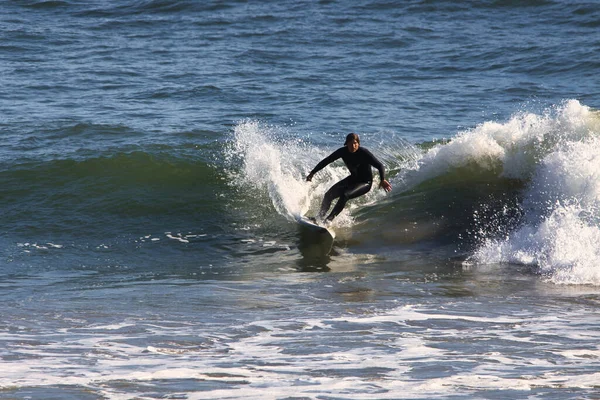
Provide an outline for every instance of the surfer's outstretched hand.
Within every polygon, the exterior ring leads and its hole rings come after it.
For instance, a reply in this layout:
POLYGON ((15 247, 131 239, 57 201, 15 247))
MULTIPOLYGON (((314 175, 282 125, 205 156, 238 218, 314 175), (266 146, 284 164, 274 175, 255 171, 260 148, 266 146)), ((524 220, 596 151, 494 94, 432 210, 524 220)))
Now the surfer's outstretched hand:
POLYGON ((392 190, 392 186, 391 185, 387 180, 383 180, 382 182, 381 180, 380 187, 382 187, 386 192, 390 192, 392 190))
POLYGON ((307 182, 311 182, 313 177, 313 174, 309 174, 306 179, 307 182))

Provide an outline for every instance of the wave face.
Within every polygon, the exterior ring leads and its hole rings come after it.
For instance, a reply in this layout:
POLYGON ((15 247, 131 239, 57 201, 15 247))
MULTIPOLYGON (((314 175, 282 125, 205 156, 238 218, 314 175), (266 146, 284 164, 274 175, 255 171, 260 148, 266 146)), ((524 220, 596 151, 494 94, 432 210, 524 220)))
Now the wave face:
POLYGON ((63 158, 20 160, 11 162, 10 168, 0 169, 0 184, 4 188, 1 203, 4 213, 5 231, 25 237, 38 234, 48 236, 72 235, 85 236, 97 234, 106 237, 113 237, 116 232, 138 232, 145 229, 167 229, 171 226, 202 226, 219 225, 218 216, 226 215, 218 199, 219 181, 216 170, 211 163, 200 159, 187 149, 175 146, 149 146, 134 148, 66 154, 63 158))
MULTIPOLYGON (((424 187, 432 194, 449 183, 448 190, 442 190, 438 201, 434 200, 437 217, 456 216, 456 212, 439 212, 447 199, 450 207, 458 206, 462 210, 452 226, 451 236, 466 240, 468 250, 467 265, 509 263, 530 266, 553 282, 561 284, 600 284, 600 253, 596 245, 600 236, 600 221, 597 217, 600 203, 600 183, 597 176, 600 166, 600 114, 573 99, 539 113, 519 112, 504 123, 487 122, 459 134, 446 144, 437 145, 427 151, 419 161, 418 168, 407 173, 409 183, 416 184, 416 188, 408 192, 418 192, 424 187)), ((429 203, 433 197, 425 195, 424 203, 429 203)))
MULTIPOLYGON (((597 112, 573 99, 540 112, 519 112, 504 122, 489 121, 459 133, 452 140, 412 144, 390 132, 362 133, 362 143, 384 162, 394 189, 390 195, 377 188, 350 203, 334 223, 341 246, 380 254, 418 247, 466 259, 465 265, 509 263, 529 266, 555 283, 600 285, 598 241, 600 234, 598 214, 600 191, 597 174, 600 166, 600 119, 597 112)), ((112 237, 117 234, 138 234, 142 231, 238 232, 242 228, 271 236, 290 236, 290 223, 297 214, 315 214, 327 189, 348 174, 342 162, 329 165, 309 183, 304 179, 314 165, 341 145, 344 134, 325 136, 316 141, 310 134, 300 138, 293 126, 271 125, 252 119, 237 122, 224 142, 211 142, 209 133, 183 138, 170 144, 135 143, 121 128, 114 128, 126 139, 115 148, 97 142, 92 150, 74 145, 62 155, 43 153, 46 142, 27 144, 37 152, 35 157, 5 160, 0 171, 0 184, 5 188, 2 203, 6 233, 22 237, 112 237)), ((57 132, 45 140, 63 140, 76 131, 96 130, 100 128, 80 126, 57 132)))
POLYGON ((597 267, 600 255, 596 245, 600 236, 600 227, 597 215, 600 198, 600 186, 598 180, 598 172, 600 165, 600 119, 598 113, 573 100, 543 116, 525 115, 515 118, 509 123, 528 122, 513 130, 514 143, 511 158, 517 158, 506 171, 521 179, 528 178, 522 201, 523 216, 519 226, 503 238, 487 237, 470 258, 476 263, 516 263, 534 266, 552 282, 568 284, 600 284, 600 271, 597 267))
POLYGON ((597 267, 600 254, 595 245, 600 237, 600 226, 596 217, 600 199, 598 172, 600 165, 600 114, 572 99, 542 114, 520 113, 504 124, 486 123, 469 132, 465 132, 446 146, 436 148, 424 157, 423 170, 439 171, 442 164, 455 165, 454 157, 470 160, 486 170, 495 164, 500 176, 523 182, 523 187, 519 192, 518 213, 508 203, 504 205, 497 221, 506 213, 519 216, 517 223, 507 230, 497 234, 495 225, 479 227, 480 242, 469 260, 476 263, 516 263, 532 266, 556 283, 600 284, 600 271, 597 267))
MULTIPOLYGON (((389 195, 375 189, 365 196, 352 202, 334 223, 337 229, 357 248, 377 248, 379 252, 420 244, 429 248, 442 248, 466 258, 465 265, 511 263, 529 265, 555 283, 600 284, 600 273, 597 268, 600 255, 595 245, 600 237, 600 220, 596 217, 600 199, 600 185, 597 175, 600 168, 600 119, 598 113, 574 99, 538 113, 521 111, 504 122, 489 121, 459 133, 451 140, 413 145, 390 134, 366 134, 361 142, 384 161, 395 190, 389 195)), ((325 190, 348 174, 342 163, 332 164, 316 176, 312 184, 303 180, 316 163, 338 147, 343 139, 334 137, 324 145, 313 144, 310 138, 298 139, 286 127, 265 125, 257 121, 248 120, 238 123, 226 148, 225 163, 230 182, 251 198, 247 200, 265 212, 256 212, 256 222, 268 218, 272 210, 291 221, 296 214, 315 214, 325 190)))

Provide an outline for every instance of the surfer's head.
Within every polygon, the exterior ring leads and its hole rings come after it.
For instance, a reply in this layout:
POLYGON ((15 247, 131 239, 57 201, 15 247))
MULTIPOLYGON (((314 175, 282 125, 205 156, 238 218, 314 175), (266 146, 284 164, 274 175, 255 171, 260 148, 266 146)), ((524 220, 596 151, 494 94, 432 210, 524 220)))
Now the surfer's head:
POLYGON ((359 136, 355 133, 351 133, 346 136, 345 145, 351 153, 353 153, 357 151, 360 145, 360 141, 359 136))

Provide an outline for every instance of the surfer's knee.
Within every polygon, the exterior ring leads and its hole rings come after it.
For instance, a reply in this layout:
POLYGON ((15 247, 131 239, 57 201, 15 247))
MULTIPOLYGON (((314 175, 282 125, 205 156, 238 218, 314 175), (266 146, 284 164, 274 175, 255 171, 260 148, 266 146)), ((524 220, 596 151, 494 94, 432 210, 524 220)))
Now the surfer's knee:
POLYGON ((332 191, 331 189, 327 191, 324 196, 323 199, 327 201, 331 201, 336 198, 336 196, 333 190, 332 191))

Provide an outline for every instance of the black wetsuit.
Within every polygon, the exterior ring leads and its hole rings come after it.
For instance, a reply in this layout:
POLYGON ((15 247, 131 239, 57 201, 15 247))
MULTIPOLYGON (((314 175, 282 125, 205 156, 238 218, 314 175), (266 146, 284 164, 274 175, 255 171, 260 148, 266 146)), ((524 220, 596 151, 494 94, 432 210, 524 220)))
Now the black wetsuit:
POLYGON ((373 176, 371 167, 375 167, 379 172, 380 179, 383 183, 385 179, 385 170, 383 165, 370 151, 360 146, 355 153, 351 153, 346 146, 337 150, 317 164, 310 174, 313 175, 331 163, 341 158, 344 162, 350 172, 350 176, 333 185, 326 193, 323 200, 319 214, 319 218, 323 218, 329 209, 332 201, 336 198, 340 198, 334 208, 327 218, 330 222, 344 209, 347 200, 362 196, 370 191, 372 184, 373 176))

